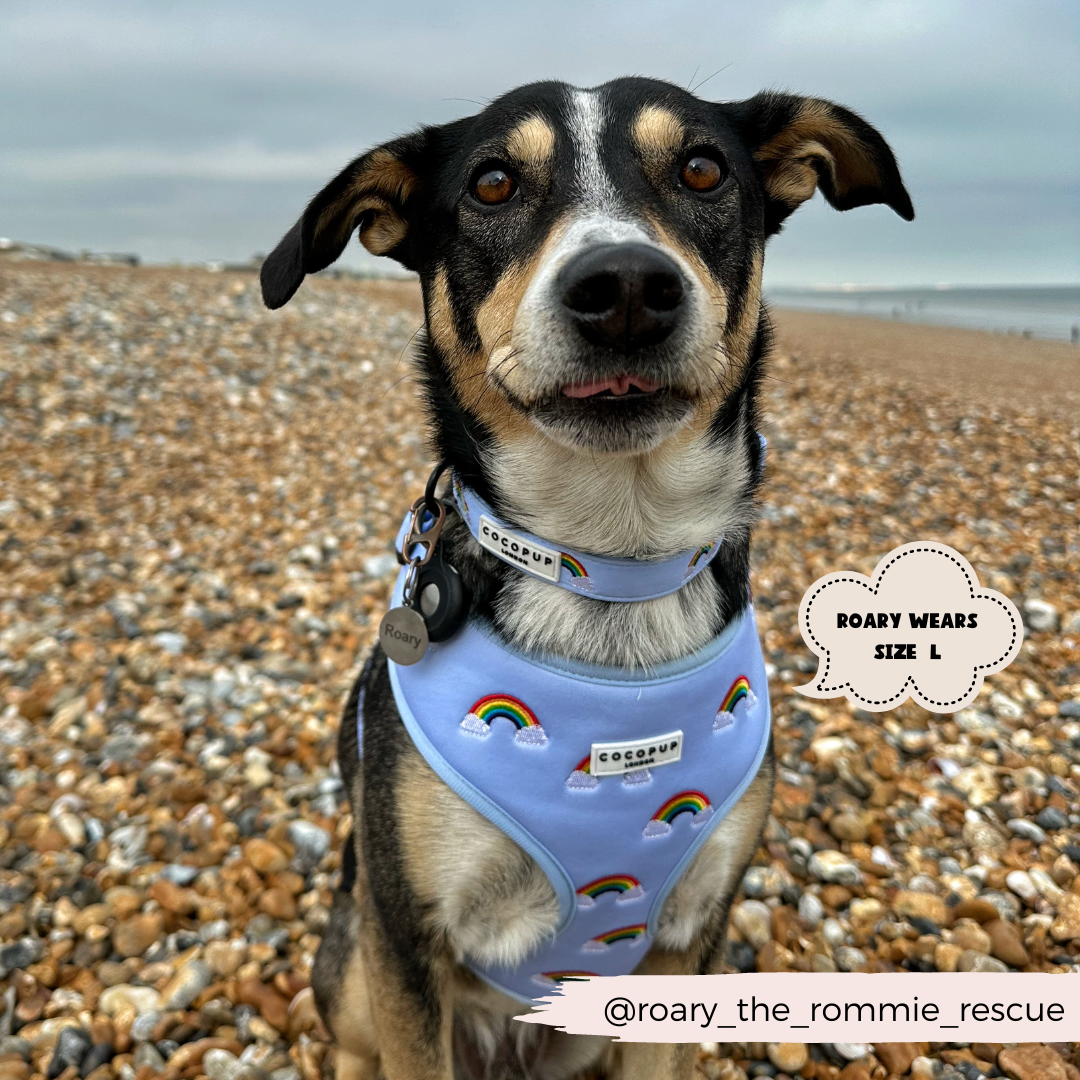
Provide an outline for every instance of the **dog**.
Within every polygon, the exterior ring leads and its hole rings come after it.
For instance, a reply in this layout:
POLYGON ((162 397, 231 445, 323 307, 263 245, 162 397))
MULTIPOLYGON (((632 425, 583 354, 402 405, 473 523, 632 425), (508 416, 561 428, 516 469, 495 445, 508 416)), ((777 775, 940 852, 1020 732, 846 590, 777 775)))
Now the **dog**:
MULTIPOLYGON (((270 309, 285 305, 306 276, 334 263, 355 231, 369 252, 393 258, 420 276, 426 317, 417 359, 433 453, 511 529, 596 556, 647 563, 720 541, 707 568, 664 596, 624 604, 576 594, 518 570, 477 542, 462 516, 449 514, 440 542, 471 597, 471 610, 508 648, 626 672, 647 671, 697 653, 749 609, 749 543, 762 467, 758 398, 771 340, 761 289, 764 247, 793 211, 817 190, 838 210, 883 203, 907 221, 915 215, 893 154, 881 134, 850 110, 823 100, 769 91, 739 102, 713 103, 663 81, 624 77, 590 90, 544 81, 513 90, 473 116, 399 137, 360 156, 318 193, 261 268, 262 295, 270 309)), ((402 720, 385 653, 376 645, 346 705, 337 751, 356 826, 343 860, 343 880, 311 975, 318 1009, 336 1043, 338 1080, 469 1080, 606 1078, 688 1080, 694 1070, 694 1045, 619 1044, 512 1021, 524 1006, 473 973, 474 961, 520 962, 556 934, 560 915, 552 884, 535 859, 445 783, 422 755, 402 720)), ((665 900, 638 974, 704 974, 721 969, 729 905, 760 840, 770 806, 774 770, 770 740, 738 800, 712 829, 665 900)))

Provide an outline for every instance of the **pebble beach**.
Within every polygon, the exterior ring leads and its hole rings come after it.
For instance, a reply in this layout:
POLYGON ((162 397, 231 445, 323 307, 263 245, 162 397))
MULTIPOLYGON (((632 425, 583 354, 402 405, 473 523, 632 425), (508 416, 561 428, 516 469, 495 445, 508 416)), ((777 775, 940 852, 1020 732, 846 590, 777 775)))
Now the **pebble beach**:
MULTIPOLYGON (((309 279, 287 309, 266 312, 253 273, 0 262, 0 1080, 312 1080, 333 1075, 333 1052, 307 986, 351 824, 333 753, 343 700, 373 641, 396 569, 391 538, 431 467, 409 357, 422 312, 413 282, 309 279)), ((768 465, 752 559, 755 607, 770 674, 779 774, 768 830, 733 909, 725 960, 730 971, 1080 972, 1080 349, 1068 344, 783 310, 774 313, 778 342, 764 396, 768 465), (911 703, 877 715, 795 694, 818 667, 797 632, 798 601, 817 576, 846 568, 868 574, 892 546, 932 538, 959 549, 988 586, 1009 595, 1025 617, 1026 639, 1013 665, 988 679, 973 707, 934 715, 911 703)), ((1080 1080, 1076 1031, 1057 1044, 703 1044, 697 1070, 708 1080, 883 1080, 890 1078, 1080 1080)))

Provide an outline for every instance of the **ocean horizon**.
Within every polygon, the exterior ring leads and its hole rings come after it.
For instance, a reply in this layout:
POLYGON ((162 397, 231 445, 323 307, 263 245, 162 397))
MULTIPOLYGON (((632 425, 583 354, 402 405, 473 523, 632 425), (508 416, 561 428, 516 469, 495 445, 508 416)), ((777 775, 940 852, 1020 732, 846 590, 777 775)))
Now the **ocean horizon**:
POLYGON ((1017 336, 1080 343, 1080 285, 986 286, 938 285, 919 287, 833 287, 805 288, 765 287, 765 298, 773 307, 852 315, 920 324, 975 329, 1017 336))

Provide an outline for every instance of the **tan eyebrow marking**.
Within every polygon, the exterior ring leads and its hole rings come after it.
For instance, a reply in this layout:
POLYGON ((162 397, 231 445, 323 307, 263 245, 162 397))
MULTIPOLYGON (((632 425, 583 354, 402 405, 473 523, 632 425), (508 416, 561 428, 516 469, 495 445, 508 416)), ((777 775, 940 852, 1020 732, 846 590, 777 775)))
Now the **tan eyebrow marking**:
POLYGON ((507 151, 510 156, 523 165, 540 170, 544 169, 549 165, 554 153, 555 139, 555 131, 545 118, 534 115, 524 120, 511 132, 507 142, 507 151))
POLYGON ((641 110, 634 122, 632 130, 633 139, 648 167, 662 167, 668 164, 682 147, 685 137, 685 128, 681 120, 671 111, 658 105, 648 105, 641 110))

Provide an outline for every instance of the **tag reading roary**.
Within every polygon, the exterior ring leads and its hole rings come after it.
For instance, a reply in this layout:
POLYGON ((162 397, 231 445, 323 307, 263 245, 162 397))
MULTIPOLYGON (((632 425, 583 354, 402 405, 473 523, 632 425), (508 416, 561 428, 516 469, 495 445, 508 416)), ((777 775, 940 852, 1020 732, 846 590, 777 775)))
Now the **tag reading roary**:
POLYGON ((478 540, 484 548, 505 561, 550 582, 559 582, 561 570, 561 552, 528 540, 498 524, 482 513, 479 519, 478 540))
POLYGON ((400 665, 408 665, 418 662, 426 653, 429 643, 429 637, 426 624, 422 616, 410 607, 399 606, 387 611, 380 622, 379 639, 384 651, 389 658, 400 665))
POLYGON ((632 770, 655 767, 679 761, 681 757, 683 732, 679 730, 650 739, 592 744, 590 767, 591 776, 599 776, 621 774, 632 770))

